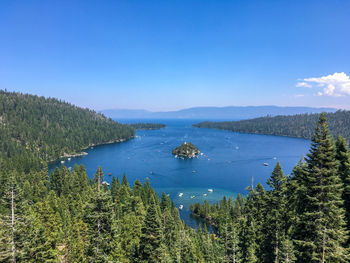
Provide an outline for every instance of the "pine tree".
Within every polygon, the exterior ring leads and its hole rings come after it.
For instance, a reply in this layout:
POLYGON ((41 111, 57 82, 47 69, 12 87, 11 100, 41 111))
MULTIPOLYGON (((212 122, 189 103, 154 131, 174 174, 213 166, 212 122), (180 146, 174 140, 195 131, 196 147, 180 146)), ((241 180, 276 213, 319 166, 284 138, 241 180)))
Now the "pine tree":
POLYGON ((225 262, 234 263, 240 263, 241 261, 241 250, 239 246, 239 240, 238 231, 239 227, 238 223, 232 221, 228 224, 227 231, 228 235, 227 236, 227 241, 225 262))
POLYGON ((120 186, 120 184, 118 184, 116 179, 115 176, 113 176, 111 186, 111 193, 113 200, 114 203, 116 199, 116 197, 117 197, 120 186))
POLYGON ((277 263, 282 262, 281 251, 284 243, 288 244, 284 241, 289 239, 287 235, 288 223, 288 210, 287 203, 288 205, 287 194, 287 178, 284 174, 282 170, 281 166, 278 161, 267 183, 271 187, 271 191, 268 192, 268 198, 269 212, 268 212, 265 224, 266 224, 267 233, 265 233, 266 237, 267 248, 264 257, 266 262, 272 262, 277 263))
POLYGON ((88 230, 90 238, 90 245, 88 251, 88 255, 89 261, 98 262, 108 262, 111 258, 111 252, 115 244, 116 236, 116 220, 113 208, 112 198, 109 190, 102 189, 100 183, 103 177, 103 171, 99 166, 93 180, 96 187, 91 202, 87 204, 86 210, 85 221, 88 225, 88 230))
POLYGON ((334 141, 329 134, 325 114, 321 114, 312 141, 311 149, 307 159, 308 171, 304 180, 305 199, 302 208, 300 217, 296 231, 300 233, 299 238, 296 242, 299 249, 298 262, 346 262, 349 258, 346 250, 343 245, 346 239, 343 204, 341 199, 342 191, 342 183, 338 173, 338 162, 335 157, 336 153, 334 141))
POLYGON ((255 208, 254 200, 256 194, 254 189, 250 189, 250 192, 247 198, 247 201, 245 205, 245 210, 244 212, 245 216, 243 220, 242 225, 240 236, 240 246, 242 249, 242 263, 257 263, 258 261, 257 253, 258 249, 257 238, 258 231, 257 224, 255 217, 254 218, 255 208))
MULTIPOLYGON (((344 206, 347 226, 348 232, 350 229, 350 151, 348 148, 346 141, 343 137, 339 136, 337 141, 336 144, 337 151, 336 158, 339 162, 339 166, 338 170, 340 177, 342 180, 344 188, 342 195, 342 197, 344 201, 344 206)), ((347 245, 349 245, 350 243, 350 239, 347 240, 347 245)))
POLYGON ((57 166, 52 174, 51 172, 50 179, 50 189, 54 190, 59 196, 60 196, 63 189, 64 181, 64 175, 62 171, 61 171, 57 166))
POLYGON ((16 176, 12 173, 11 173, 4 188, 4 194, 0 200, 0 205, 4 210, 4 212, 0 214, 0 224, 1 228, 0 233, 0 262, 15 262, 19 261, 19 257, 23 252, 23 240, 27 237, 26 226, 27 218, 25 215, 27 209, 28 209, 26 200, 23 197, 23 193, 21 188, 16 180, 16 176))
POLYGON ((93 186, 94 184, 97 188, 97 192, 100 193, 102 181, 103 181, 104 175, 101 167, 99 165, 98 167, 95 174, 94 173, 94 178, 92 180, 93 186))
POLYGON ((155 263, 160 261, 159 249, 161 244, 162 236, 162 228, 161 223, 154 198, 152 197, 149 204, 144 222, 142 229, 141 246, 141 255, 140 253, 141 258, 147 262, 155 263))

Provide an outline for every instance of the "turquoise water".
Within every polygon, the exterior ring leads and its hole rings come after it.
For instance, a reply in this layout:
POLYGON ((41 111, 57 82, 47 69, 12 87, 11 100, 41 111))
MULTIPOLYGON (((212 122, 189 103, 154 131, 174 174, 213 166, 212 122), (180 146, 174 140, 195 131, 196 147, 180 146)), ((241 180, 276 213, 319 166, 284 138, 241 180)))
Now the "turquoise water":
MULTIPOLYGON (((302 139, 263 135, 244 134, 218 130, 193 128, 192 124, 198 122, 194 120, 156 120, 152 121, 164 123, 168 126, 162 130, 137 131, 135 139, 122 143, 98 146, 87 150, 88 155, 74 158, 70 161, 66 160, 64 165, 72 168, 76 164, 83 164, 86 168, 88 175, 92 177, 98 165, 102 166, 105 176, 105 180, 110 182, 112 178, 108 173, 121 177, 125 173, 131 185, 136 178, 145 181, 148 177, 152 185, 158 193, 164 192, 168 194, 177 206, 183 205, 183 209, 180 213, 185 222, 192 226, 196 224, 195 220, 190 217, 189 207, 190 203, 203 202, 205 199, 211 203, 219 200, 225 195, 234 197, 239 193, 246 194, 245 188, 254 180, 254 184, 261 182, 265 187, 266 180, 270 176, 276 162, 280 160, 284 173, 290 173, 293 167, 309 149, 310 141, 302 139), (186 141, 191 142, 197 146, 203 155, 190 160, 176 159, 171 153, 172 149, 186 141), (184 193, 182 197, 178 197, 180 193, 184 193), (213 189, 213 192, 208 192, 208 189, 213 189), (263 166, 266 162, 269 166, 263 166)), ((51 165, 50 169, 62 165, 58 162, 51 165)), ((122 122, 132 122, 126 120, 122 122)))

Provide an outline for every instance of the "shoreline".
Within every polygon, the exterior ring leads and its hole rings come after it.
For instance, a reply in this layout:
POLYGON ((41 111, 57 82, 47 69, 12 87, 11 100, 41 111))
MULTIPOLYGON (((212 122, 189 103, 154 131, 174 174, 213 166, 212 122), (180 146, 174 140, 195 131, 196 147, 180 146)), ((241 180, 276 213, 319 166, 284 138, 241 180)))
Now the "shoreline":
POLYGON ((83 147, 81 152, 79 153, 65 153, 56 159, 47 161, 47 163, 51 163, 56 162, 63 159, 79 157, 88 155, 88 153, 84 150, 87 150, 92 147, 106 145, 110 144, 126 142, 127 141, 135 138, 135 136, 133 136, 127 139, 122 139, 112 140, 107 142, 99 143, 94 144, 92 143, 85 147, 83 147))

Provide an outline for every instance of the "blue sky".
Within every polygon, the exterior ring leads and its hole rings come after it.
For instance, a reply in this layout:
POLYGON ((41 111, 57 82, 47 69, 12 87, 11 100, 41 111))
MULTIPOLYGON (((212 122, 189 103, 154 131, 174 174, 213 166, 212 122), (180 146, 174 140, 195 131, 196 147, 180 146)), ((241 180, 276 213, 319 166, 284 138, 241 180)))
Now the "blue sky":
POLYGON ((60 98, 80 106, 92 108, 97 110, 115 108, 162 110, 172 110, 197 106, 253 105, 332 106, 350 109, 350 1, 324 0, 310 1, 217 0, 125 1, 28 1, 2 0, 0 4, 0 88, 9 90, 60 98))

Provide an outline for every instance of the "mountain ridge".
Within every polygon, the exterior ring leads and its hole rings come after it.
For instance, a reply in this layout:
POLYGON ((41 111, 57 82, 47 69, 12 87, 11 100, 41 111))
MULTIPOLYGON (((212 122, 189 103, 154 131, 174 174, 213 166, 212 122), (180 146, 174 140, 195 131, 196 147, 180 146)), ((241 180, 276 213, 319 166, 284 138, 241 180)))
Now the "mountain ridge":
POLYGON ((135 110, 123 109, 108 109, 99 111, 110 118, 131 119, 244 119, 255 118, 265 116, 291 115, 309 113, 335 112, 339 109, 327 107, 311 107, 297 106, 293 107, 287 106, 279 106, 268 105, 264 106, 236 106, 214 107, 195 107, 172 111, 155 112, 139 109, 135 110))

